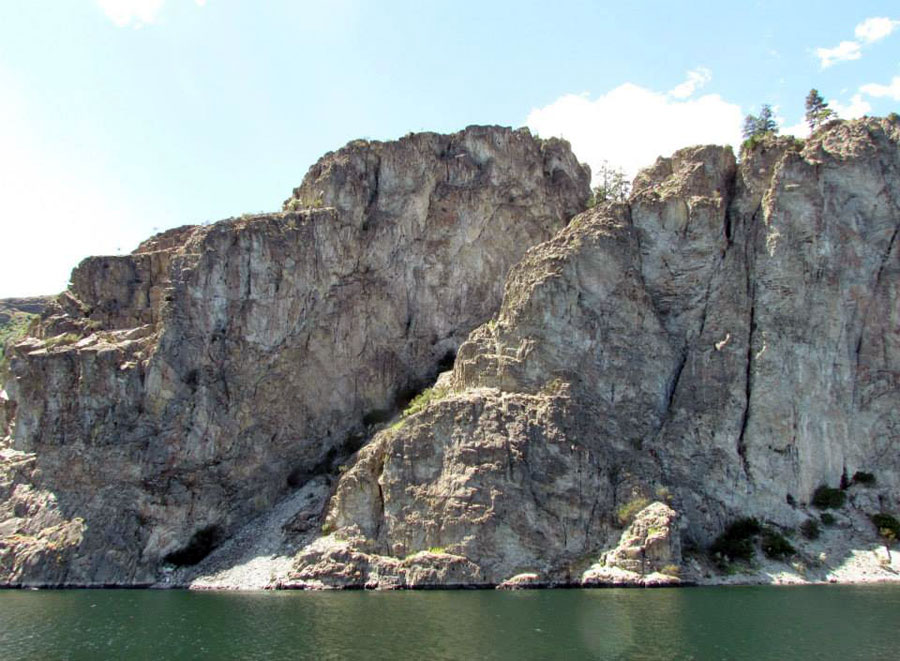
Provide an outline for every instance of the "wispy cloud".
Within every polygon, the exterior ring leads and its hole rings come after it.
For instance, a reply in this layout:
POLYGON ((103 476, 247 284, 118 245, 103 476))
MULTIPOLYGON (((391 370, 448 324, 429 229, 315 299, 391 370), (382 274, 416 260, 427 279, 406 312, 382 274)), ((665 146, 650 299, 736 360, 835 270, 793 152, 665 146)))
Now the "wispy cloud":
POLYGON ((658 92, 630 83, 625 83, 594 99, 584 95, 565 95, 547 106, 532 110, 525 123, 540 134, 560 136, 569 140, 580 159, 587 162, 596 174, 605 161, 632 176, 641 168, 652 164, 657 157, 689 145, 714 143, 738 145, 741 141, 740 130, 743 114, 739 106, 725 101, 717 94, 708 94, 695 99, 681 100, 671 92, 658 92))
POLYGON ((891 19, 886 17, 873 17, 865 20, 856 26, 854 34, 857 38, 865 43, 873 43, 882 39, 888 36, 896 29, 900 26, 900 21, 891 19))
POLYGON ((864 100, 861 94, 857 93, 852 96, 849 103, 843 104, 835 100, 829 102, 830 107, 837 112, 838 116, 845 119, 851 119, 858 118, 871 112, 872 108, 871 104, 864 100))
MULTIPOLYGON (((113 23, 120 27, 132 27, 137 28, 150 24, 155 23, 165 3, 165 0, 96 0, 97 4, 113 23)), ((206 6, 208 0, 193 0, 196 5, 200 7, 206 6)))
POLYGON ((816 55, 819 57, 822 68, 827 68, 838 62, 856 60, 861 58, 862 54, 860 44, 854 41, 842 41, 839 45, 833 48, 816 48, 816 55))
POLYGON ((853 32, 858 41, 842 41, 836 46, 832 48, 816 48, 815 53, 820 60, 820 64, 823 69, 827 68, 839 62, 857 60, 862 57, 862 47, 876 42, 890 35, 900 25, 900 21, 885 17, 871 17, 857 24, 853 32))
POLYGON ((679 99, 689 98, 696 90, 701 88, 707 84, 712 78, 710 70, 704 67, 699 67, 693 70, 688 71, 686 80, 668 92, 670 96, 679 99))
POLYGON ((900 101, 900 76, 895 76, 889 84, 885 85, 872 83, 861 86, 860 91, 863 93, 876 98, 889 97, 896 101, 900 101))
POLYGON ((120 27, 132 26, 137 27, 154 23, 164 3, 164 0, 96 0, 97 4, 114 24, 120 27))

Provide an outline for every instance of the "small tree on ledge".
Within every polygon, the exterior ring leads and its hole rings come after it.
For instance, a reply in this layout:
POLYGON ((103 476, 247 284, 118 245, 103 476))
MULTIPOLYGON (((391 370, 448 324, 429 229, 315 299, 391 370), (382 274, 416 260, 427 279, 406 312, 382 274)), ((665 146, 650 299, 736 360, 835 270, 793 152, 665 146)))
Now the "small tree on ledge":
POLYGON ((836 113, 828 107, 828 104, 815 88, 810 90, 806 98, 805 107, 805 120, 809 126, 811 131, 814 131, 828 121, 837 118, 836 113))
POLYGON ((617 169, 610 166, 609 162, 604 160, 600 167, 596 177, 597 184, 593 189, 593 193, 589 202, 589 206, 592 207, 598 203, 608 201, 616 201, 621 202, 626 200, 630 192, 631 184, 627 179, 625 173, 621 168, 617 169))
POLYGON ((757 138, 767 135, 777 135, 778 131, 778 127, 774 118, 774 114, 769 104, 764 104, 759 115, 748 114, 745 118, 742 134, 745 139, 757 138))

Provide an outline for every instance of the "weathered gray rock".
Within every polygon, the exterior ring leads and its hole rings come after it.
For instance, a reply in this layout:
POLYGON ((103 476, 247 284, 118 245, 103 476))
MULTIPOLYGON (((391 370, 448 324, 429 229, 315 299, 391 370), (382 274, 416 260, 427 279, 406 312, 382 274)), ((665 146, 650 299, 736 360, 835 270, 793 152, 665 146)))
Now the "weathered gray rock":
MULTIPOLYGON (((454 135, 419 134, 391 143, 357 141, 317 162, 282 212, 169 231, 146 242, 132 255, 89 258, 73 272, 71 288, 55 300, 35 337, 17 345, 8 392, 17 405, 14 447, 34 455, 34 470, 19 483, 47 497, 35 506, 54 522, 86 521, 60 578, 47 567, 55 561, 48 546, 26 564, 19 546, 9 544, 3 580, 16 584, 155 582, 162 561, 191 562, 315 474, 327 470, 362 442, 369 424, 384 419, 449 362, 468 333, 498 310, 506 272, 530 246, 547 239, 586 204, 590 175, 561 140, 536 140, 525 130, 472 127, 454 135)), ((12 535, 39 534, 42 524, 37 514, 25 517, 12 535)))
MULTIPOLYGON (((876 484, 850 500, 847 520, 866 522, 870 508, 896 512, 900 470, 900 241, 900 123, 895 118, 834 122, 804 143, 785 138, 765 140, 736 161, 729 149, 709 146, 684 149, 640 173, 629 203, 598 206, 563 224, 586 200, 587 176, 563 143, 535 141, 526 132, 475 128, 453 136, 419 135, 388 144, 358 142, 322 159, 285 204, 285 212, 172 231, 144 243, 135 255, 86 261, 32 338, 17 346, 9 395, 15 405, 15 450, 4 447, 0 469, 0 571, 9 583, 155 582, 162 559, 188 561, 280 501, 277 520, 292 520, 271 542, 287 549, 286 536, 303 544, 278 580, 283 587, 327 588, 498 585, 517 575, 537 576, 542 583, 673 584, 682 542, 701 548, 737 516, 755 516, 775 526, 798 526, 814 489, 861 470, 875 473, 876 484), (291 516, 285 494, 344 463, 322 518, 312 505, 291 516), (424 410, 380 425, 455 357, 424 410), (623 534, 619 510, 657 499, 669 501, 650 505, 623 534)), ((845 549, 875 541, 875 531, 847 527, 845 549)))
MULTIPOLYGON (((476 563, 491 584, 525 571, 562 583, 582 573, 585 561, 614 545, 616 509, 630 498, 646 498, 667 487, 685 528, 658 546, 644 535, 632 535, 642 551, 677 564, 679 536, 702 548, 735 516, 753 516, 796 527, 806 515, 789 502, 805 503, 819 484, 837 485, 843 472, 876 471, 878 507, 896 511, 900 460, 897 414, 900 410, 898 286, 900 271, 900 122, 867 119, 835 123, 803 144, 786 138, 763 141, 736 164, 729 150, 710 146, 682 150, 639 175, 629 204, 607 206, 584 213, 553 239, 532 249, 510 273, 498 317, 474 331, 460 349, 451 381, 453 390, 397 429, 380 434, 339 482, 326 519, 338 530, 356 530, 378 553, 399 554, 437 544, 476 563)), ((613 553, 608 571, 633 573, 621 551, 613 553)), ((640 584, 670 583, 663 575, 640 584)))
POLYGON ((679 574, 682 561, 681 548, 681 535, 678 525, 679 514, 666 504, 658 501, 652 503, 637 513, 634 520, 623 533, 616 547, 603 555, 600 562, 588 569, 582 577, 583 585, 623 585, 646 586, 671 585, 680 583, 679 574))

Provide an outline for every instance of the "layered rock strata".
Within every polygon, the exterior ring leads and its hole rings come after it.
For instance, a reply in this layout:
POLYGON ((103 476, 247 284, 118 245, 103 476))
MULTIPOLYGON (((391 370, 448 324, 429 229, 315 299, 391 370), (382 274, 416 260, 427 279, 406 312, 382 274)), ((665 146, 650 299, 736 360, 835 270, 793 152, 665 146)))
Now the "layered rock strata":
MULTIPOLYGON (((691 548, 704 548, 736 516, 753 516, 792 529, 812 515, 807 507, 818 485, 837 486, 856 471, 873 471, 877 485, 858 506, 896 512, 900 471, 900 310, 897 287, 900 282, 900 123, 895 118, 833 123, 804 143, 787 138, 769 139, 747 152, 739 165, 729 148, 700 147, 681 150, 638 175, 628 204, 600 206, 579 216, 553 239, 530 250, 508 276, 501 312, 462 344, 445 396, 366 446, 339 482, 326 519, 334 537, 351 541, 340 553, 365 553, 369 567, 435 546, 478 565, 478 581, 494 584, 524 573, 552 583, 588 580, 581 572, 604 556, 620 569, 614 549, 621 534, 617 513, 626 506, 668 493, 681 521, 665 558, 678 566, 681 537, 691 548)), ((298 553, 294 573, 301 581, 327 580, 332 570, 319 571, 323 549, 298 553)), ((878 545, 872 527, 852 531, 860 545, 878 545)), ((376 581, 381 569, 361 570, 359 584, 376 581)))
MULTIPOLYGON (((353 143, 315 165, 280 213, 173 231, 146 242, 134 256, 88 260, 13 361, 14 445, 0 454, 0 570, 10 584, 171 582, 217 584, 172 565, 222 569, 232 556, 253 565, 254 535, 281 554, 269 586, 304 588, 654 584, 696 579, 696 555, 737 517, 757 517, 771 530, 795 528, 817 514, 809 506, 819 485, 843 486, 859 470, 873 479, 846 489, 851 504, 836 514, 829 549, 875 548, 879 541, 868 515, 899 510, 900 425, 900 120, 894 118, 833 122, 806 141, 766 139, 736 158, 728 147, 685 148, 639 174, 628 203, 600 205, 565 222, 587 199, 587 174, 561 142, 538 142, 522 131, 474 128, 453 136, 416 135, 395 143, 353 143), (391 418, 410 396, 452 363, 452 370, 402 417, 391 418), (251 517, 255 523, 220 545, 251 517), (329 494, 325 476, 338 476, 329 494)), ((798 566, 815 567, 824 551, 795 537, 798 566)))
POLYGON ((250 520, 360 446, 369 426, 388 418, 449 363, 470 331, 497 312, 507 271, 529 247, 549 238, 586 205, 590 175, 561 140, 537 140, 526 131, 474 126, 454 135, 418 134, 390 143, 356 141, 318 161, 280 212, 173 230, 145 242, 131 255, 86 259, 73 273, 70 288, 56 299, 32 337, 16 346, 7 391, 17 407, 11 448, 4 449, 1 503, 0 580, 12 584, 136 584, 156 582, 162 564, 192 565, 250 520))

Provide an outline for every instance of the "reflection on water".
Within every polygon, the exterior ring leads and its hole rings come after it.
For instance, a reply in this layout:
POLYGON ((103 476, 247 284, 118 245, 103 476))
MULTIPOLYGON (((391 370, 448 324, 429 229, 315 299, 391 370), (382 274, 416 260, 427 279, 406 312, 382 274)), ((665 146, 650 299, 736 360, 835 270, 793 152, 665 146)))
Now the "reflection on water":
POLYGON ((237 659, 580 659, 742 659, 785 658, 898 659, 895 639, 900 619, 900 586, 820 586, 783 588, 765 587, 638 590, 578 590, 505 592, 483 591, 364 593, 194 593, 179 591, 0 591, 0 659, 184 658, 237 659))

